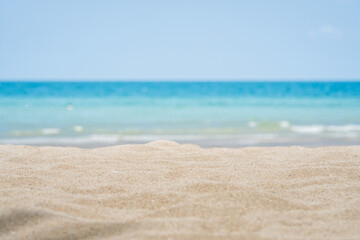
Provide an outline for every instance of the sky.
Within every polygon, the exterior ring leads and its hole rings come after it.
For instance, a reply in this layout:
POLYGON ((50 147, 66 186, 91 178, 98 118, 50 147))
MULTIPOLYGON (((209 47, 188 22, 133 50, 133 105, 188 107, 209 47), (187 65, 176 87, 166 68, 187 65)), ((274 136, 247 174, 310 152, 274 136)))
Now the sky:
POLYGON ((334 79, 339 80, 360 79, 360 0, 226 0, 96 0, 0 0, 0 80, 125 80, 140 79, 165 80, 229 79, 240 80, 261 79, 281 80, 334 79))

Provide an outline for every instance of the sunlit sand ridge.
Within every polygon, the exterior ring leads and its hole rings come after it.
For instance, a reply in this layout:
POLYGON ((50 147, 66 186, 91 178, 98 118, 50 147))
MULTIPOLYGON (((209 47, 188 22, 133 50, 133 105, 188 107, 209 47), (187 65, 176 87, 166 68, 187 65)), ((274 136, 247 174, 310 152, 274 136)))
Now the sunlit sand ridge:
POLYGON ((0 239, 7 239, 220 239, 357 239, 360 235, 360 146, 312 148, 290 147, 227 149, 223 148, 203 149, 194 145, 180 145, 174 142, 158 141, 143 145, 128 145, 86 150, 71 148, 39 147, 1 145, 0 153, 0 239))

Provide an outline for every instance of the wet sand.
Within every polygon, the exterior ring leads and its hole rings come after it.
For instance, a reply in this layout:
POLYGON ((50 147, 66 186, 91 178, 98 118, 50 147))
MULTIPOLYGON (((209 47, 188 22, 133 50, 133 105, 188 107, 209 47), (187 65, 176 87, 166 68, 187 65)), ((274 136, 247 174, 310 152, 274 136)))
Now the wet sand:
POLYGON ((260 147, 232 149, 220 148, 201 148, 195 145, 182 145, 167 141, 158 141, 147 144, 139 145, 126 145, 92 149, 0 145, 0 239, 7 239, 360 239, 360 146, 308 148, 298 147, 260 147))

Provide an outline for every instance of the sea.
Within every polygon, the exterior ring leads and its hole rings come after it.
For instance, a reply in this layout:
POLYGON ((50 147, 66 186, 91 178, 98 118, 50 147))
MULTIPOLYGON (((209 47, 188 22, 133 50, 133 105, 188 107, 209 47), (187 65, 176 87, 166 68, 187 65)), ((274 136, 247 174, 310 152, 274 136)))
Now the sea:
POLYGON ((360 144, 360 82, 265 82, 184 81, 172 82, 156 81, 132 82, 128 81, 110 82, 26 82, 0 81, 0 144, 42 145, 55 146, 72 146, 88 148, 125 144, 141 144, 156 140, 172 140, 180 143, 195 144, 205 147, 286 146, 293 145, 308 146, 351 145, 360 144))

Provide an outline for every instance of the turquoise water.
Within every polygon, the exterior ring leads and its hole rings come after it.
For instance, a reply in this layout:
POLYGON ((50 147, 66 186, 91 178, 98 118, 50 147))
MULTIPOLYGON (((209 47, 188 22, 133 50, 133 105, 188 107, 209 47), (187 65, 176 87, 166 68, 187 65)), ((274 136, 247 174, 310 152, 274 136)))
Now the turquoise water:
POLYGON ((0 82, 0 143, 44 145, 68 145, 88 147, 130 143, 141 143, 159 139, 167 139, 185 143, 193 143, 205 146, 226 146, 230 147, 260 145, 301 145, 308 146, 360 144, 360 82, 194 82, 48 82, 0 82))

